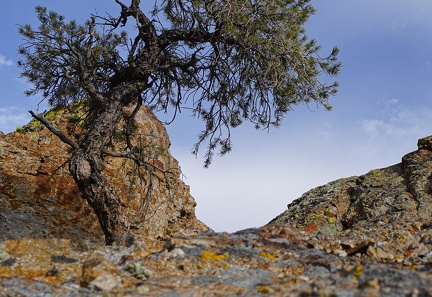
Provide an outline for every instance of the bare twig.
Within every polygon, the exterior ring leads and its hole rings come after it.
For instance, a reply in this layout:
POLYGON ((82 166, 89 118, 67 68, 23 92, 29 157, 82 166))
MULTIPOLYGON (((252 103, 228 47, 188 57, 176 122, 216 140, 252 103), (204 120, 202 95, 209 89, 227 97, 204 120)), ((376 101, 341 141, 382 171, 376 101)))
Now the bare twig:
POLYGON ((78 149, 79 147, 78 143, 77 143, 73 140, 69 138, 61 131, 53 126, 51 122, 45 118, 42 114, 36 115, 33 111, 29 111, 29 112, 32 116, 34 118, 38 120, 49 130, 58 137, 60 138, 60 140, 72 147, 74 149, 78 149))

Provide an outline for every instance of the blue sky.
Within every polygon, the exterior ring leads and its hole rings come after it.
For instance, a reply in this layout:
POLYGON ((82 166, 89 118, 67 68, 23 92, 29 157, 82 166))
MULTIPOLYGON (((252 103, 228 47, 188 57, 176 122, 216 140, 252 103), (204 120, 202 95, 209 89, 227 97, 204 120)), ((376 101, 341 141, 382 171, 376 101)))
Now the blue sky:
MULTIPOLYGON (((229 155, 215 159, 210 169, 202 169, 202 156, 196 158, 189 153, 200 129, 200 122, 183 113, 168 129, 172 143, 171 152, 180 162, 185 178, 185 182, 190 185, 192 194, 198 202, 197 217, 217 231, 234 231, 250 227, 261 226, 286 209, 286 205, 310 189, 341 177, 363 174, 372 169, 389 166, 399 162, 403 155, 416 149, 417 139, 432 134, 432 17, 432 0, 365 0, 361 1, 339 0, 311 0, 318 12, 307 22, 308 36, 316 38, 323 47, 322 55, 328 54, 335 44, 341 48, 340 59, 344 65, 339 77, 340 91, 330 102, 334 107, 331 113, 315 106, 297 106, 285 119, 281 128, 258 132, 246 124, 233 131, 234 149, 229 155)), ((0 131, 9 132, 29 121, 28 109, 35 109, 40 98, 26 98, 23 93, 27 86, 25 81, 19 78, 19 70, 16 66, 18 46, 22 43, 17 24, 35 23, 34 5, 40 4, 78 20, 84 20, 92 12, 117 12, 115 1, 103 0, 49 1, 21 0, 8 3, 8 8, 0 11, 1 32, 0 59, 0 131)))

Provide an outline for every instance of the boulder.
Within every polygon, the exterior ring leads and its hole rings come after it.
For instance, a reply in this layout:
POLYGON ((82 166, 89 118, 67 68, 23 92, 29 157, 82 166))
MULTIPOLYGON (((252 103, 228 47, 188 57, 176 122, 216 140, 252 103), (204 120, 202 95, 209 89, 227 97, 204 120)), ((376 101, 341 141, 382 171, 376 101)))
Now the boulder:
MULTIPOLYGON (((81 198, 80 192, 69 172, 68 166, 69 148, 39 123, 33 119, 29 124, 9 134, 0 134, 0 240, 31 238, 67 238, 73 245, 83 249, 103 244, 104 238, 96 216, 85 200, 81 198)), ((182 181, 179 163, 169 152, 170 142, 164 127, 147 107, 143 107, 135 117, 133 139, 142 149, 148 164, 145 168, 139 168, 129 159, 107 156, 104 174, 109 182, 115 186, 122 201, 123 210, 128 216, 132 232, 135 236, 162 238, 173 235, 198 233, 209 229, 194 216, 196 203, 190 192, 190 188, 182 181)), ((48 111, 46 117, 77 141, 84 135, 83 122, 83 109, 77 104, 67 108, 48 111)), ((123 121, 112 141, 110 149, 121 152, 127 146, 120 130, 125 128, 123 121)), ((124 110, 124 116, 132 114, 133 106, 124 110)))

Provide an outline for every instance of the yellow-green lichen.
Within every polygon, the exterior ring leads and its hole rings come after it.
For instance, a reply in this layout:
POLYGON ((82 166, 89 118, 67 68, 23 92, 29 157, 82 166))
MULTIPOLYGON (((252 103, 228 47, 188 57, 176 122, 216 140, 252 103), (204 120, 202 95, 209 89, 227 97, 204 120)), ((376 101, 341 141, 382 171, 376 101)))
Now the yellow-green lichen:
MULTIPOLYGON (((208 251, 203 251, 200 258, 200 262, 209 264, 209 263, 217 265, 215 266, 227 270, 228 266, 225 262, 229 257, 229 255, 225 253, 226 254, 216 254, 212 252, 208 251)), ((196 264, 198 269, 202 269, 207 268, 207 265, 196 264)))
POLYGON ((223 261, 227 259, 228 259, 229 255, 227 254, 216 254, 212 252, 208 251, 204 251, 201 253, 201 257, 200 260, 203 261, 207 261, 209 260, 215 262, 219 261, 223 261))
POLYGON ((272 260, 273 260, 277 257, 276 256, 269 252, 263 251, 261 252, 260 252, 259 256, 262 257, 272 260))
POLYGON ((136 261, 128 263, 125 267, 125 270, 132 274, 135 278, 143 280, 146 280, 152 277, 153 273, 153 272, 146 267, 142 261, 136 261))
POLYGON ((266 294, 269 293, 269 290, 268 286, 264 285, 260 286, 258 289, 258 293, 262 294, 266 294))
POLYGON ((354 270, 353 279, 357 280, 361 275, 363 268, 364 267, 360 264, 356 266, 354 270))

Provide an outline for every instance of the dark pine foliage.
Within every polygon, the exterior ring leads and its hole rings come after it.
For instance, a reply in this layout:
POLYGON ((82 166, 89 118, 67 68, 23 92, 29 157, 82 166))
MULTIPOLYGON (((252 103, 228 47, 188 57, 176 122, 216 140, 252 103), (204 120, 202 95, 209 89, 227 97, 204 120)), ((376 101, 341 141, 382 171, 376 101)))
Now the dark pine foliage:
MULTIPOLYGON (((100 173, 104 166, 103 155, 121 116, 123 106, 136 104, 137 111, 142 105, 150 106, 153 110, 172 113, 174 120, 177 113, 184 109, 192 110, 193 115, 204 122, 204 127, 193 150, 196 154, 202 143, 207 142, 204 165, 208 167, 216 150, 223 155, 231 150, 230 130, 248 120, 260 130, 280 125, 284 115, 297 104, 314 102, 330 110, 328 99, 337 92, 337 83, 322 82, 322 74, 333 76, 338 74, 341 64, 337 59, 338 49, 334 48, 329 55, 321 57, 318 42, 307 37, 303 25, 315 11, 308 0, 157 0, 152 10, 146 14, 141 8, 139 0, 131 0, 127 3, 115 0, 121 10, 118 16, 94 15, 82 26, 73 21, 66 22, 64 17, 43 7, 36 8, 40 25, 36 30, 29 25, 20 26, 20 34, 24 36, 26 42, 20 47, 22 74, 34 86, 26 94, 31 95, 41 92, 51 106, 65 106, 84 97, 88 110, 87 133, 79 144, 57 130, 41 115, 32 114, 72 147, 71 172, 85 197, 96 211, 109 244, 114 242, 117 235, 127 229, 127 219, 117 212, 118 203, 106 207, 102 205, 107 197, 118 202, 112 188, 103 194, 101 190, 109 188, 100 173)), ((121 156, 131 158, 139 163, 135 148, 129 143, 129 151, 121 156)), ((126 129, 126 136, 132 132, 126 129)))

